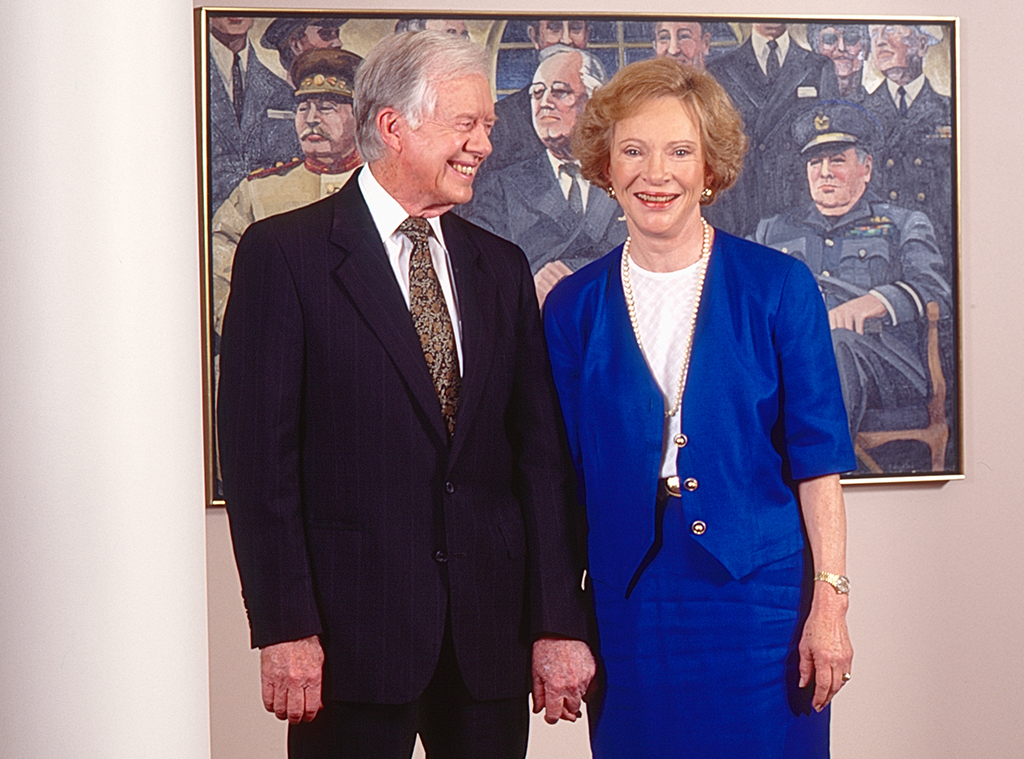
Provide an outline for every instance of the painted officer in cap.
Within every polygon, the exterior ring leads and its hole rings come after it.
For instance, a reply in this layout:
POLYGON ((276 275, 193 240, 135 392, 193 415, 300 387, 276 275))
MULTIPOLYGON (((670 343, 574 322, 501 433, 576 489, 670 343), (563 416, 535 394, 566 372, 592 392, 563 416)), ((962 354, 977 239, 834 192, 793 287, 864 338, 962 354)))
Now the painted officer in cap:
POLYGON ((312 203, 339 190, 362 162, 355 145, 355 122, 352 109, 353 85, 356 70, 363 58, 348 51, 330 48, 309 50, 295 60, 290 73, 293 80, 297 82, 296 97, 295 131, 304 155, 254 172, 244 179, 215 213, 212 226, 214 273, 214 329, 218 335, 230 286, 231 271, 236 246, 246 228, 255 221, 312 203))
MULTIPOLYGON (((261 38, 261 43, 264 47, 277 50, 282 68, 287 72, 291 71, 294 62, 303 53, 309 50, 329 48, 340 49, 342 46, 339 34, 340 27, 349 19, 340 17, 326 18, 294 17, 280 17, 271 22, 261 38)), ((299 84, 290 76, 290 80, 293 85, 299 84)))
POLYGON ((859 429, 869 409, 899 409, 922 403, 930 394, 923 349, 925 306, 930 301, 937 302, 942 316, 951 314, 951 292, 948 276, 931 221, 921 212, 908 210, 878 198, 869 188, 873 167, 873 149, 882 135, 877 121, 861 107, 846 101, 824 101, 798 115, 791 130, 805 164, 811 202, 761 221, 754 236, 757 241, 803 260, 816 276, 826 302, 852 437, 859 429))

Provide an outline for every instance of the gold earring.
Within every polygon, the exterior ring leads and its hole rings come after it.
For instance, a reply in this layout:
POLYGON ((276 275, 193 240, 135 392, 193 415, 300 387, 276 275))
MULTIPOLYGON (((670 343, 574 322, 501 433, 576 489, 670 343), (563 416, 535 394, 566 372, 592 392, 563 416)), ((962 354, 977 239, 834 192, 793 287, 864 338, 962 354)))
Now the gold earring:
POLYGON ((613 199, 617 198, 613 187, 609 186, 610 187, 606 188, 606 192, 609 198, 613 199))
POLYGON ((706 205, 710 203, 712 199, 713 195, 713 191, 709 188, 704 188, 700 196, 699 200, 700 204, 706 205))

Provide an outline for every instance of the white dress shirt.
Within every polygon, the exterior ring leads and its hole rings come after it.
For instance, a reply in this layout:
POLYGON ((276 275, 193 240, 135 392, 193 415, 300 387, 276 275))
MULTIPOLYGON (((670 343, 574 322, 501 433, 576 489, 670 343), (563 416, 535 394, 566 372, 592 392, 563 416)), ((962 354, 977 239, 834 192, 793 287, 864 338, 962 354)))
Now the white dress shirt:
MULTIPOLYGON (((387 253, 388 259, 407 305, 409 305, 409 263, 413 247, 411 240, 396 229, 410 216, 399 203, 379 184, 368 165, 358 175, 359 186, 387 253)), ((426 219, 435 233, 429 240, 432 263, 447 305, 453 328, 459 363, 460 375, 463 371, 463 361, 461 339, 461 325, 457 297, 453 285, 454 279, 445 245, 439 216, 426 219)))
MULTIPOLYGON (((905 86, 904 86, 906 105, 908 109, 920 93, 925 83, 925 77, 923 73, 905 86)), ((900 85, 887 78, 886 83, 890 95, 895 105, 899 108, 899 99, 898 90, 900 85)))

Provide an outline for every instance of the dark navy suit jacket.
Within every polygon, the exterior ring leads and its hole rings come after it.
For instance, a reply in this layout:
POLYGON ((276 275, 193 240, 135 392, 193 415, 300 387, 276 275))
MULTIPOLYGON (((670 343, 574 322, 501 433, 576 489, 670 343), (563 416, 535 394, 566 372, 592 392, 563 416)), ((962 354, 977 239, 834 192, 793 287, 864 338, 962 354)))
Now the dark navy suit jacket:
POLYGON ((454 436, 450 443, 416 331, 355 176, 332 198, 251 225, 238 246, 223 331, 219 399, 220 453, 232 536, 255 647, 319 634, 324 645, 326 698, 379 703, 407 703, 422 693, 435 669, 448 613, 460 672, 477 699, 511 698, 529 690, 531 641, 546 634, 582 639, 587 636, 579 581, 583 563, 573 553, 571 473, 532 278, 521 250, 450 213, 441 218, 463 325, 463 382, 454 436))
MULTIPOLYGON (((856 468, 823 301, 811 273, 802 261, 718 231, 706 274, 681 412, 681 429, 689 441, 677 454, 678 475, 697 480, 697 489, 681 494, 686 524, 700 519, 707 525, 704 534, 691 535, 737 579, 802 549, 804 542, 794 481, 856 468)), ((636 342, 624 299, 620 273, 621 248, 560 282, 545 301, 545 324, 551 360, 589 526, 589 576, 623 593, 655 538, 655 506, 662 453, 664 399, 636 342)))

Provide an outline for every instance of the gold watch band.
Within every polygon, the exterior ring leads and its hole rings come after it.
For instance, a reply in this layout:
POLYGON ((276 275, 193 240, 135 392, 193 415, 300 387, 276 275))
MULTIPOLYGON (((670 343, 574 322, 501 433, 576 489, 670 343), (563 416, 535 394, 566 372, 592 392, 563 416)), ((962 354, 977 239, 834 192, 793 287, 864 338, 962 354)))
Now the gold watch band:
POLYGON ((814 574, 813 579, 816 582, 820 581, 831 585, 838 594, 848 594, 850 591, 850 580, 845 576, 827 572, 819 571, 814 574))

